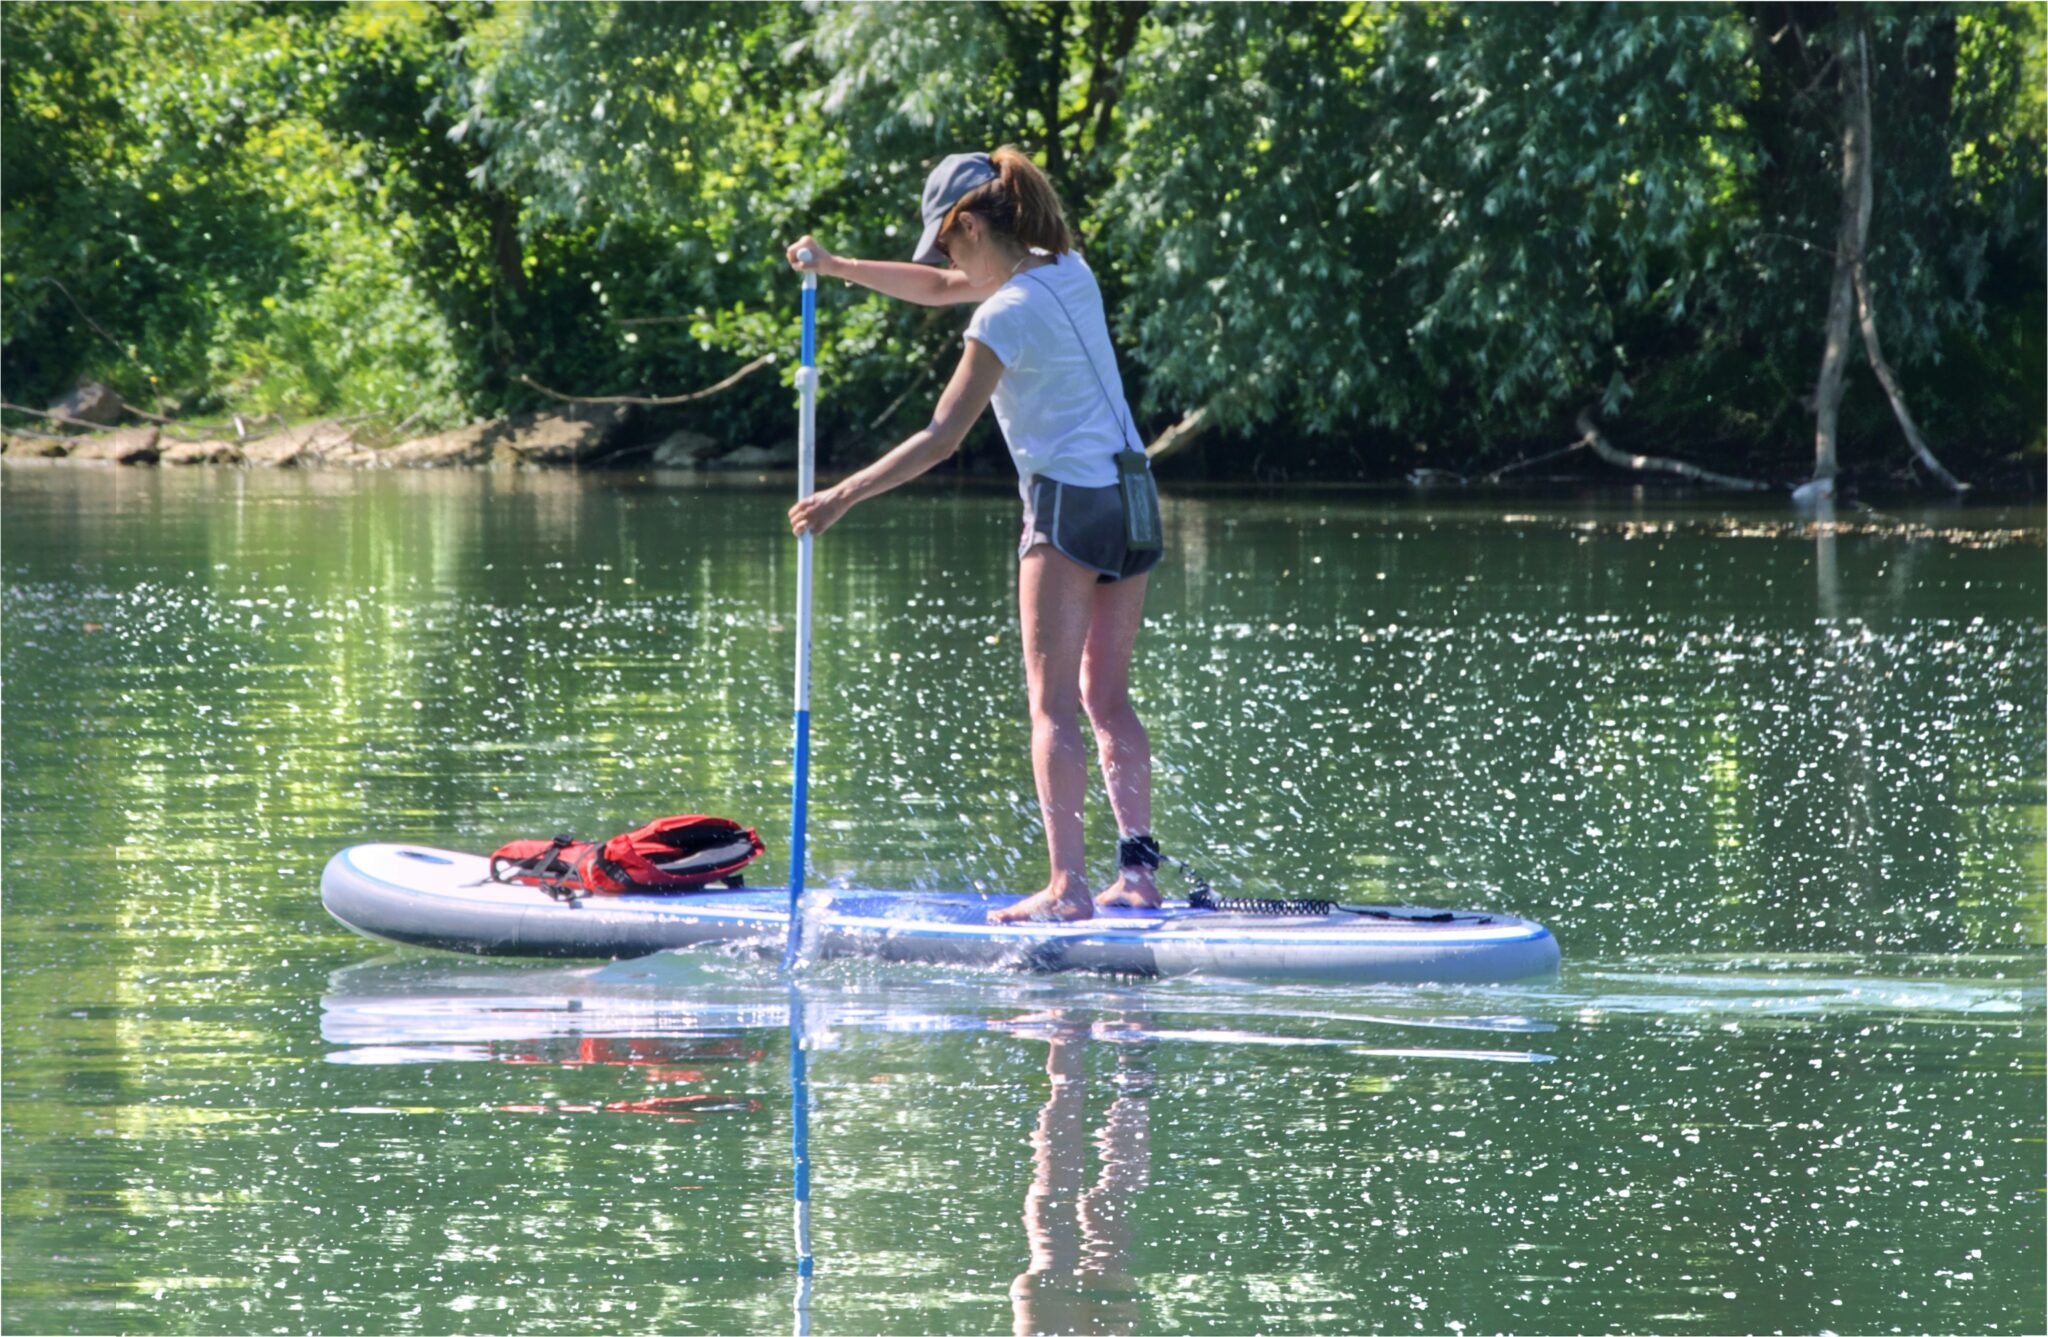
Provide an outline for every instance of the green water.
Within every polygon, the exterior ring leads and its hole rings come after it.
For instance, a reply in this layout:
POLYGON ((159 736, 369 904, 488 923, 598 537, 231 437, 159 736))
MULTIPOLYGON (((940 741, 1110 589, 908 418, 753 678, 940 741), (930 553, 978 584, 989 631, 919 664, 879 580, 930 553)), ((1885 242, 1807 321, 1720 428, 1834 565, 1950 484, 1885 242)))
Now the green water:
MULTIPOLYGON (((1226 886, 1513 909, 1551 925, 1566 955, 1559 978, 1511 988, 1277 988, 1210 979, 1147 983, 834 963, 805 979, 818 1274, 806 1315, 813 1331, 2038 1332, 2044 1329, 2043 528, 2035 508, 1846 512, 1817 530, 1774 508, 1744 518, 1676 503, 1221 492, 1169 498, 1170 562, 1155 575, 1136 688, 1157 751, 1159 836, 1226 886)), ((20 1332, 754 1332, 795 1325, 789 1195, 788 996, 769 957, 708 952, 602 966, 540 966, 388 951, 339 931, 317 904, 320 865, 340 845, 379 837, 467 847, 696 809, 757 823, 772 845, 754 880, 784 880, 792 581, 783 485, 522 475, 193 473, 8 467, 4 487, 4 1327, 20 1332)), ((818 880, 1029 890, 1042 875, 1013 610, 1014 494, 922 490, 858 509, 821 543, 811 858, 818 880)), ((1100 803, 1088 815, 1098 865, 1113 836, 1100 803)))

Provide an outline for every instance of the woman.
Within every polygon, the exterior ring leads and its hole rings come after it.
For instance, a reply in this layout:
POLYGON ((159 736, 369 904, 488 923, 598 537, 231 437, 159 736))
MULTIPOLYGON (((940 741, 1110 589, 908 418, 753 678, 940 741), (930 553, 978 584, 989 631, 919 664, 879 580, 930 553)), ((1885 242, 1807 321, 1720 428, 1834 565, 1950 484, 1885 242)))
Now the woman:
MULTIPOLYGON (((950 155, 928 176, 922 203, 924 230, 909 264, 835 257, 808 235, 788 247, 789 263, 922 305, 976 304, 961 358, 929 425, 862 470, 798 503, 789 513, 794 532, 820 534, 856 503, 904 484, 953 454, 985 407, 992 401, 1019 475, 1026 513, 1019 565, 1020 614, 1032 727, 1032 762, 1049 848, 1051 875, 1043 890, 989 917, 994 921, 1086 919, 1097 905, 1157 906, 1158 847, 1150 835, 1150 756, 1147 736, 1128 699, 1129 663, 1142 618, 1147 572, 1161 554, 1127 549, 1114 455, 1135 440, 1095 279, 1076 251, 1051 184, 1023 152, 1007 146, 993 153, 950 155), (1087 710, 1119 832, 1119 878, 1093 899, 1084 870, 1082 809, 1087 777, 1077 711, 1087 710)), ((1150 494, 1149 473, 1137 481, 1150 494)))

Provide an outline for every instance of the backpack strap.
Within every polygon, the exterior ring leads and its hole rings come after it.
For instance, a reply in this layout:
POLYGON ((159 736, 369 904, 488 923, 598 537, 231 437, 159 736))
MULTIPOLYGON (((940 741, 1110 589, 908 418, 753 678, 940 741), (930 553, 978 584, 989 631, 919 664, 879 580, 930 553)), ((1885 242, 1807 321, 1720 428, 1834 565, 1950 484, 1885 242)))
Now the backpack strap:
POLYGON ((556 834, 544 847, 534 848, 539 842, 514 842, 493 853, 489 863, 489 876, 492 881, 508 882, 530 879, 552 899, 573 904, 591 894, 575 863, 563 857, 564 851, 580 843, 573 833, 556 834), (501 874, 500 864, 507 866, 501 874))
POLYGON ((518 873, 530 876, 546 877, 571 875, 574 870, 571 864, 559 857, 562 851, 578 841, 572 833, 563 832, 556 835, 542 848, 530 850, 525 848, 538 842, 514 842, 495 851, 489 860, 489 878, 494 881, 509 881, 500 872, 500 864, 507 865, 518 873))

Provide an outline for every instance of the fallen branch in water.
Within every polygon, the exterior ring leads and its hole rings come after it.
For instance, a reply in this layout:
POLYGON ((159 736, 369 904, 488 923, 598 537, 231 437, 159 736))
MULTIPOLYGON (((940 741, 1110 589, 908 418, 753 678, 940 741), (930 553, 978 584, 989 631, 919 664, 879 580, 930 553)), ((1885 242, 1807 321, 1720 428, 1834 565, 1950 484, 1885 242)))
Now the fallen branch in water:
POLYGON ((1583 437, 1579 444, 1589 447, 1603 460, 1619 467, 1639 472, 1649 471, 1669 473, 1695 481, 1738 490, 1757 491, 1769 490, 1769 484, 1717 473, 1679 460, 1623 452, 1609 443, 1593 422, 1590 409, 1583 409, 1577 414, 1576 424, 1583 437))
POLYGON ((720 382, 704 389, 676 396, 576 396, 554 390, 539 383, 526 374, 519 374, 517 381, 549 397, 563 402, 598 405, 672 406, 703 400, 725 391, 746 377, 774 362, 777 355, 771 353, 760 356, 720 382))

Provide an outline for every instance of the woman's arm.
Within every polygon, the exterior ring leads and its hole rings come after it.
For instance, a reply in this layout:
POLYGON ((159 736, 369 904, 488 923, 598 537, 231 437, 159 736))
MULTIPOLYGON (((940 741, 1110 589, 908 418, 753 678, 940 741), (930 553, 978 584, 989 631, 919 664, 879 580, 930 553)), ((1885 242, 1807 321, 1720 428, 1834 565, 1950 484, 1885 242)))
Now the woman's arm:
POLYGON ((788 511, 793 533, 822 533, 856 502, 896 488, 925 472, 956 452, 967 432, 986 407, 1004 371, 1003 363, 982 342, 970 340, 929 424, 870 465, 837 484, 800 501, 788 511))
POLYGON ((845 280, 901 300, 929 306, 982 302, 1000 286, 977 285, 957 270, 942 270, 921 264, 857 259, 834 256, 808 234, 790 245, 787 252, 791 267, 845 280), (812 250, 815 259, 807 265, 797 259, 800 250, 812 250))

